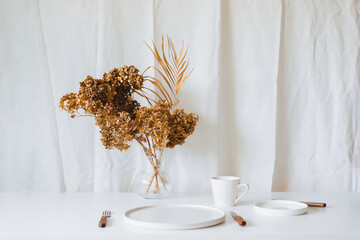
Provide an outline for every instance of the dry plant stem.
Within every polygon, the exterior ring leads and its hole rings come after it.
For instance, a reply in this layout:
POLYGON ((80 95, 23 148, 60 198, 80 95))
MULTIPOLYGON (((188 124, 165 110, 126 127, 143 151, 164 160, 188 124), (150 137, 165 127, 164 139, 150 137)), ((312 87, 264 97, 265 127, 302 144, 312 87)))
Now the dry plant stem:
MULTIPOLYGON (((163 184, 164 189, 167 190, 165 185, 165 181, 164 180, 159 173, 158 169, 159 167, 159 162, 155 154, 151 152, 150 156, 148 153, 148 150, 143 144, 140 140, 136 139, 136 140, 143 148, 143 149, 148 157, 149 157, 149 160, 153 168, 153 174, 151 178, 146 192, 149 192, 151 186, 154 180, 154 178, 156 182, 155 187, 158 192, 160 189, 158 181, 158 176, 163 184), (155 161, 152 159, 155 158, 155 161)), ((151 149, 151 147, 149 139, 147 137, 147 141, 149 145, 149 149, 151 149)))
POLYGON ((156 190, 154 191, 160 191, 158 180, 158 175, 160 175, 156 172, 157 173, 153 173, 155 174, 155 178, 156 184, 155 186, 156 190))
POLYGON ((150 184, 149 184, 146 192, 148 193, 153 181, 155 175, 154 174, 150 180, 150 184))
POLYGON ((161 100, 165 101, 164 100, 156 91, 155 91, 151 89, 144 86, 143 88, 151 92, 152 93, 161 100))
POLYGON ((140 96, 146 99, 150 106, 154 106, 153 105, 150 101, 154 101, 152 102, 156 103, 156 101, 152 99, 145 95, 148 95, 146 93, 142 91, 142 93, 141 93, 137 91, 134 92, 136 93, 140 96))
MULTIPOLYGON (((156 151, 154 151, 154 155, 156 162, 156 164, 159 164, 157 156, 156 151)), ((154 139, 151 139, 152 145, 153 147, 155 145, 154 141, 152 140, 154 139)))
MULTIPOLYGON (((152 150, 151 144, 149 140, 148 136, 145 136, 150 150, 151 148, 152 150)), ((152 155, 153 155, 153 154, 152 153, 152 155)))
POLYGON ((156 177, 156 189, 159 190, 159 186, 158 179, 159 177, 161 181, 164 189, 167 191, 167 190, 166 186, 165 181, 158 171, 160 164, 159 160, 156 157, 155 159, 156 165, 157 166, 153 165, 155 177, 156 177))
POLYGON ((157 176, 158 174, 158 168, 156 164, 155 165, 153 158, 152 160, 152 156, 148 156, 152 165, 153 169, 153 174, 149 185, 147 189, 147 193, 148 192, 152 184, 154 179, 155 179, 155 187, 156 191, 157 191, 161 190, 159 188, 157 176))
POLYGON ((156 169, 155 171, 154 169, 154 172, 150 180, 150 183, 149 184, 146 192, 148 192, 154 180, 155 177, 156 184, 155 187, 158 192, 160 189, 158 181, 158 177, 159 177, 162 183, 164 190, 167 191, 167 190, 164 179, 161 176, 156 169))
POLYGON ((166 185, 164 180, 160 174, 159 175, 160 179, 162 182, 164 190, 167 191, 166 185))
POLYGON ((90 114, 82 114, 77 110, 76 109, 76 113, 79 115, 75 117, 89 117, 87 116, 92 117, 96 117, 94 115, 90 114))
MULTIPOLYGON (((159 178, 162 183, 163 187, 167 192, 165 181, 159 172, 159 166, 160 162, 159 161, 154 155, 156 155, 155 153, 151 153, 151 155, 146 154, 149 158, 149 160, 153 168, 153 174, 151 178, 146 192, 148 193, 152 184, 154 181, 155 178, 155 191, 160 191, 159 180, 158 180, 159 178)), ((146 148, 143 149, 146 150, 146 148)))

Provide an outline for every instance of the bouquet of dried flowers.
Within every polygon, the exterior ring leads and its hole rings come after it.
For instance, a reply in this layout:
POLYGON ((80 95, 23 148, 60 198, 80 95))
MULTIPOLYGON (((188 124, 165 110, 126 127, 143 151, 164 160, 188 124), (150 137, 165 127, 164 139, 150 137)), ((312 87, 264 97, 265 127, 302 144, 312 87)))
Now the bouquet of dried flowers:
POLYGON ((80 85, 78 93, 68 93, 61 98, 59 107, 71 114, 71 117, 88 116, 94 117, 96 125, 100 128, 101 140, 106 149, 118 149, 124 152, 130 147, 129 143, 134 140, 142 146, 153 168, 153 174, 147 189, 147 192, 155 181, 155 188, 159 190, 159 181, 165 186, 166 181, 159 172, 159 157, 156 153, 166 148, 173 148, 177 145, 182 145, 187 137, 193 133, 199 117, 195 113, 186 114, 183 109, 176 108, 179 102, 178 94, 185 81, 189 78, 192 71, 188 71, 189 62, 186 58, 187 52, 183 46, 178 53, 175 49, 172 41, 168 36, 165 42, 164 35, 162 39, 161 52, 153 42, 153 49, 148 45, 160 67, 149 66, 146 70, 153 68, 160 78, 139 74, 139 70, 134 66, 125 66, 113 69, 103 75, 102 79, 95 79, 89 75, 80 85), (134 99, 135 94, 147 100, 149 106, 141 106, 139 102, 134 99), (154 89, 148 88, 143 84, 147 81, 154 85, 154 89), (82 109, 82 114, 78 111, 82 109))

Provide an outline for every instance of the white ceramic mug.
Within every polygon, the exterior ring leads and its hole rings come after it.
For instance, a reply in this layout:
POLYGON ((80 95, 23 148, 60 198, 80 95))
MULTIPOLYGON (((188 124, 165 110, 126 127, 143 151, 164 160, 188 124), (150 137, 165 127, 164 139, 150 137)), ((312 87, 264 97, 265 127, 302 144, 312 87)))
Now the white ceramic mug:
POLYGON ((216 177, 212 177, 211 180, 212 190, 215 203, 215 206, 222 207, 227 207, 236 205, 239 201, 247 192, 249 188, 249 184, 240 184, 240 179, 239 177, 231 176, 218 176, 216 177), (245 189, 242 192, 241 189, 245 189))

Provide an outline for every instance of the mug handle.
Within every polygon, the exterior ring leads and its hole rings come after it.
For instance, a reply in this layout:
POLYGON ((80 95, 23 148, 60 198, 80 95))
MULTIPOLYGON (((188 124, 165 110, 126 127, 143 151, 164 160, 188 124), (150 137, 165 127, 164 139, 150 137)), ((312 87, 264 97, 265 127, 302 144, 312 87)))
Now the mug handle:
POLYGON ((249 189, 249 185, 247 184, 239 184, 237 188, 238 192, 237 198, 236 199, 235 204, 237 204, 242 197, 247 193, 249 189), (241 194, 240 193, 240 189, 243 187, 244 187, 246 188, 244 192, 241 194), (240 195, 239 197, 239 193, 240 195))

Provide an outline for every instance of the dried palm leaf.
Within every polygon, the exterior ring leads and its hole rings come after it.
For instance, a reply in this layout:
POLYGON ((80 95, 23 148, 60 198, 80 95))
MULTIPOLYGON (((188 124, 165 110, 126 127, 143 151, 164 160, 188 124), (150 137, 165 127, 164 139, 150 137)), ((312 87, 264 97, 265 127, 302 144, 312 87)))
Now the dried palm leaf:
POLYGON ((161 53, 160 53, 154 42, 152 42, 153 48, 149 46, 145 41, 145 43, 153 54, 160 67, 160 69, 154 66, 151 66, 160 77, 160 79, 153 77, 146 77, 155 87, 159 92, 157 95, 158 99, 165 100, 174 108, 179 102, 177 96, 181 88, 192 72, 192 69, 189 73, 187 70, 189 65, 189 60, 186 59, 187 53, 187 48, 184 53, 184 45, 182 41, 182 46, 179 52, 177 52, 170 37, 166 36, 166 42, 164 36, 162 36, 161 53), (167 42, 167 48, 164 47, 167 42))

